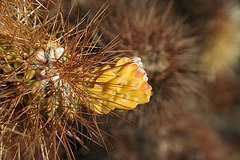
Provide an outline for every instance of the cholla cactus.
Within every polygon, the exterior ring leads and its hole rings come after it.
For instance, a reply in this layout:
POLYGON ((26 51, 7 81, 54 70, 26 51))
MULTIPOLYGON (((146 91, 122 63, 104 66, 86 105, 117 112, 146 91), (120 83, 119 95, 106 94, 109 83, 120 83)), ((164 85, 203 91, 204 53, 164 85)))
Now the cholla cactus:
POLYGON ((0 138, 1 146, 1 156, 6 156, 10 150, 16 150, 13 158, 35 158, 36 153, 40 153, 42 159, 58 159, 58 146, 62 143, 68 155, 68 159, 72 157, 68 136, 72 137, 84 146, 81 136, 93 141, 97 136, 104 141, 98 126, 97 119, 100 114, 106 114, 113 110, 127 110, 135 108, 139 104, 147 103, 150 97, 151 87, 147 82, 147 77, 142 64, 140 58, 117 58, 115 53, 112 49, 114 42, 102 48, 96 46, 99 40, 96 26, 97 20, 102 14, 105 9, 101 9, 98 13, 87 25, 85 29, 79 30, 80 22, 72 29, 66 27, 68 22, 63 21, 60 11, 60 4, 56 3, 57 15, 51 16, 48 10, 39 2, 34 3, 29 0, 24 0, 20 1, 14 0, 8 1, 4 0, 0 2, 0 73, 0 116, 1 134, 0 138), (86 128, 87 134, 82 133, 86 128))

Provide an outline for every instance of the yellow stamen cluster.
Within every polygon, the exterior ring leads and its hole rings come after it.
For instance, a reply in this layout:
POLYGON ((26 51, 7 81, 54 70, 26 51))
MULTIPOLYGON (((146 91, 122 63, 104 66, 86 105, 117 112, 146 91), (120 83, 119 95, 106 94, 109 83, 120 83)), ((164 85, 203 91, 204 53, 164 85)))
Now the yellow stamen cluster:
POLYGON ((102 72, 102 74, 95 79, 96 84, 92 87, 87 89, 90 91, 91 95, 94 99, 97 99, 90 108, 96 112, 100 114, 108 114, 112 110, 122 111, 123 110, 130 110, 135 108, 139 104, 143 104, 149 102, 151 93, 152 87, 147 83, 148 79, 140 58, 136 57, 132 58, 123 57, 116 62, 114 66, 106 65, 95 69, 94 72, 102 72))

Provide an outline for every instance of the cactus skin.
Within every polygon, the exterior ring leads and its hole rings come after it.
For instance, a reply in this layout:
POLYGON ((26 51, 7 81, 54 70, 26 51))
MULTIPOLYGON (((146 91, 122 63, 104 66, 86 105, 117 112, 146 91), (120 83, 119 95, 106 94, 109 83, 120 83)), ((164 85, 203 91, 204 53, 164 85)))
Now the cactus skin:
POLYGON ((152 88, 147 82, 148 79, 145 71, 144 70, 143 65, 140 58, 137 57, 133 58, 122 57, 124 58, 119 59, 113 67, 109 65, 104 65, 106 66, 96 68, 94 72, 100 71, 104 72, 98 77, 94 80, 99 83, 94 85, 92 88, 88 88, 89 91, 91 91, 91 95, 95 98, 99 98, 100 100, 90 108, 100 114, 108 114, 111 110, 115 110, 119 111, 128 110, 134 109, 138 104, 143 104, 149 102, 152 88))

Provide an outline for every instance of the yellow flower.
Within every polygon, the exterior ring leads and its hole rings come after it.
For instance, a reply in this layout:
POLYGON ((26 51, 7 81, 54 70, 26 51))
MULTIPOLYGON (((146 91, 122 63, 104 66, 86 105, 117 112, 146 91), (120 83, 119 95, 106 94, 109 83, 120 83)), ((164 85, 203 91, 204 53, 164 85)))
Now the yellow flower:
POLYGON ((144 69, 140 58, 136 57, 132 58, 123 57, 123 58, 117 60, 114 66, 106 65, 101 67, 95 68, 94 72, 102 72, 102 74, 95 78, 95 82, 98 82, 92 86, 94 87, 89 87, 90 95, 94 99, 98 99, 89 108, 100 114, 108 114, 112 110, 118 110, 118 111, 134 109, 138 104, 143 104, 149 102, 152 88, 147 82, 148 80, 147 75, 144 69))

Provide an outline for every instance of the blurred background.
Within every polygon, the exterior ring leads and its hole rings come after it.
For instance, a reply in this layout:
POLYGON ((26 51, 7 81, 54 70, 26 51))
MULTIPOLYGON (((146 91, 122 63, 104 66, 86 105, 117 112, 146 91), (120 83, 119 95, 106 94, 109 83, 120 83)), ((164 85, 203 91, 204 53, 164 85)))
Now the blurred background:
MULTIPOLYGON (((101 146, 87 140, 88 150, 78 144, 72 148, 77 159, 96 160, 240 160, 240 100, 239 87, 240 65, 239 61, 240 51, 240 12, 239 1, 231 0, 185 0, 179 1, 175 0, 108 0, 105 5, 106 9, 105 16, 100 25, 99 33, 102 39, 99 45, 105 45, 118 36, 119 43, 114 47, 122 51, 129 56, 137 56, 141 58, 148 75, 149 81, 153 88, 151 100, 148 104, 140 105, 134 110, 117 113, 118 116, 109 115, 101 119, 103 123, 98 126, 108 134, 104 135, 106 146, 100 141, 101 146)), ((71 11, 69 18, 72 25, 88 13, 87 17, 91 19, 106 1, 98 0, 63 0, 62 5, 62 10, 66 19, 71 11)), ((67 158, 62 152, 62 159, 67 158)))

